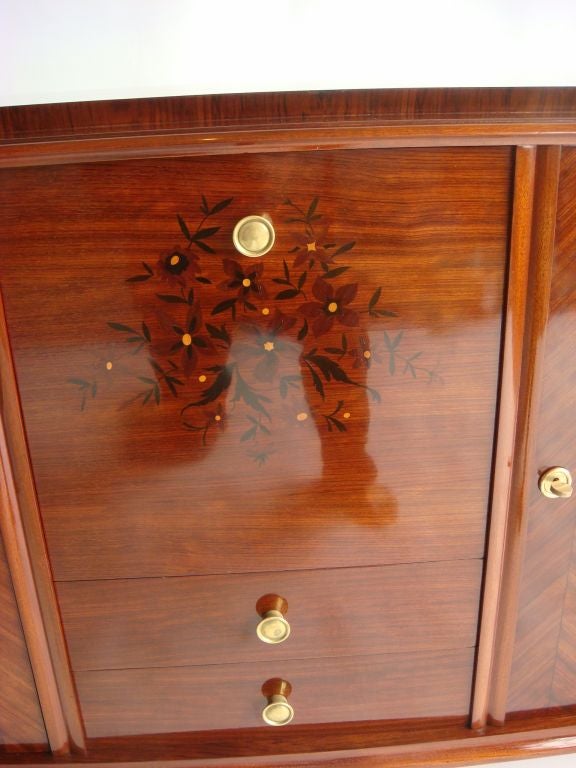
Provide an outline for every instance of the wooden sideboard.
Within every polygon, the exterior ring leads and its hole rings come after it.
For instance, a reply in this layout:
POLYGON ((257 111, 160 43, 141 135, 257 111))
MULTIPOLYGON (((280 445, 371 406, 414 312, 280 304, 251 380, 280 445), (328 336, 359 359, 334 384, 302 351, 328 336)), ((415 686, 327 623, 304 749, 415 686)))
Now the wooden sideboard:
POLYGON ((177 98, 5 108, 0 110, 0 442, 1 468, 0 611, 0 763, 11 765, 298 766, 313 765, 403 766, 456 765, 576 750, 576 498, 564 469, 576 471, 576 88, 296 93, 177 98), (543 495, 542 477, 551 468, 549 494, 543 495))

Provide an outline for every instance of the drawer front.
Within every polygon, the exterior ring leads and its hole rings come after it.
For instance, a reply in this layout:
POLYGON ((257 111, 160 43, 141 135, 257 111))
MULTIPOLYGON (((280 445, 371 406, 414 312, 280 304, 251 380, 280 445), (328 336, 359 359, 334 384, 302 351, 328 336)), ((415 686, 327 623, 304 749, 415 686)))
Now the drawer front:
POLYGON ((268 702, 260 690, 267 681, 279 678, 288 681, 292 688, 288 700, 294 710, 293 724, 305 724, 431 717, 460 716, 468 711, 474 655, 473 648, 459 651, 292 661, 169 669, 149 669, 83 672, 76 676, 88 737, 106 737, 263 727, 262 710, 268 702))
POLYGON ((0 193, 0 263, 2 284, 36 481, 56 580, 72 580, 306 569, 483 557, 490 480, 510 202, 511 150, 505 147, 305 153, 158 160, 6 171, 0 193), (248 214, 267 214, 277 230, 274 248, 260 259, 241 255, 231 243, 235 224, 248 214))
POLYGON ((58 585, 64 624, 75 671, 216 664, 248 661, 358 655, 372 653, 430 650, 470 647, 475 644, 482 568, 481 560, 449 563, 226 576, 63 583, 58 585), (260 618, 256 609, 259 598, 272 593, 287 601, 286 615, 291 631, 285 642, 275 645, 262 642, 255 632, 260 618))

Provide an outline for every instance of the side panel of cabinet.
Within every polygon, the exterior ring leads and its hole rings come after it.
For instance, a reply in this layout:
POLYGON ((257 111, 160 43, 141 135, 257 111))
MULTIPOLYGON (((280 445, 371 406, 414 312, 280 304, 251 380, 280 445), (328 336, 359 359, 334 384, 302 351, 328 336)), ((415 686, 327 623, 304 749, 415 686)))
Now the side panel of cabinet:
POLYGON ((14 594, 12 582, 6 561, 3 544, 0 538, 0 738, 0 752, 29 751, 34 750, 43 751, 48 749, 46 732, 14 594))
POLYGON ((564 149, 562 155, 556 225, 554 264, 552 276, 548 325, 541 355, 542 378, 537 417, 534 427, 534 448, 528 474, 527 505, 527 540, 521 580, 518 621, 508 703, 509 712, 576 704, 576 625, 574 620, 576 597, 576 498, 554 500, 543 497, 538 488, 538 478, 548 467, 561 466, 576 471, 576 449, 574 413, 574 393, 576 389, 576 150, 564 149))

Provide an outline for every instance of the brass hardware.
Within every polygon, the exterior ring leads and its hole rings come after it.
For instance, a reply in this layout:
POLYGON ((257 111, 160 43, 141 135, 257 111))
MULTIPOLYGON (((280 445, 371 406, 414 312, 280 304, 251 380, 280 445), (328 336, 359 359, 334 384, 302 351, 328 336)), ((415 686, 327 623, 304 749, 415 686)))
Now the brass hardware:
POLYGON ((568 498, 572 496, 573 490, 571 473, 567 469, 560 467, 554 467, 547 470, 540 476, 539 483, 540 490, 545 497, 550 498, 568 498))
POLYGON ((244 218, 239 221, 234 228, 232 237, 235 248, 243 255, 251 257, 260 257, 270 251, 274 244, 275 240, 275 232, 272 224, 270 220, 262 216, 253 215, 244 218))
POLYGON ((265 613, 257 626, 256 631, 259 639, 265 643, 274 644, 278 644, 283 642, 289 637, 291 629, 289 623, 284 617, 281 611, 271 610, 265 613))
POLYGON ((291 629, 289 624, 284 615, 288 609, 288 604, 286 599, 275 594, 266 594, 259 599, 256 605, 256 610, 262 619, 256 627, 256 632, 259 639, 263 642, 271 644, 278 644, 283 642, 289 637, 291 629))
POLYGON ((294 709, 289 703, 287 697, 291 694, 292 687, 289 682, 279 679, 274 679, 266 682, 262 687, 262 692, 266 696, 268 703, 262 711, 262 717, 265 723, 272 726, 281 726, 286 725, 292 721, 294 717, 294 709))

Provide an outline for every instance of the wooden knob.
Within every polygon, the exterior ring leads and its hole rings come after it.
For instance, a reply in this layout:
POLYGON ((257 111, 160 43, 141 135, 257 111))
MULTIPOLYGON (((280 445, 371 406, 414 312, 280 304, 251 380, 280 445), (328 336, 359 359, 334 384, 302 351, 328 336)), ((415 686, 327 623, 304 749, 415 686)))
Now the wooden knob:
POLYGON ((262 691, 267 700, 267 704, 262 711, 262 718, 267 725, 276 726, 283 726, 288 724, 294 719, 294 710, 288 701, 288 697, 291 693, 292 687, 289 682, 281 679, 274 679, 266 682, 262 687, 262 691))
POLYGON ((288 607, 287 601, 283 598, 277 595, 266 595, 259 599, 256 608, 257 612, 262 617, 256 628, 256 634, 261 641, 270 644, 278 644, 283 642, 289 637, 291 630, 290 625, 284 616, 288 607))

